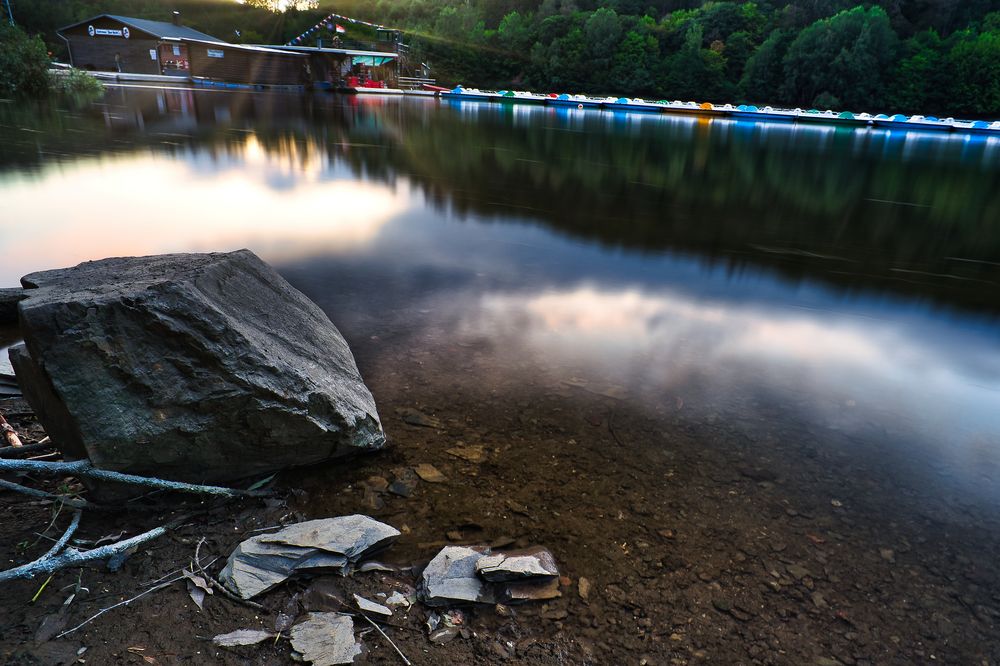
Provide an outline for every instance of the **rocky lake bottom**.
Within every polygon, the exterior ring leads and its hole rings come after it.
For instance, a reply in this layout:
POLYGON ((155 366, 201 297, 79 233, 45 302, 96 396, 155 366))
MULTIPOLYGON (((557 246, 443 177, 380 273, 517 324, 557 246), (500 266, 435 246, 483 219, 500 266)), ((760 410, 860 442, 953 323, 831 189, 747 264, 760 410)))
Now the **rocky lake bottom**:
MULTIPOLYGON (((756 397, 714 412, 696 391, 648 408, 629 403, 619 388, 582 380, 549 384, 524 378, 539 367, 490 366, 493 355, 467 348, 463 367, 453 367, 453 353, 385 354, 374 340, 362 346, 359 363, 377 400, 392 448, 348 463, 282 473, 276 481, 277 498, 216 506, 193 503, 154 505, 115 516, 89 515, 82 529, 91 538, 164 520, 170 515, 192 512, 180 529, 133 555, 117 575, 95 568, 59 572, 33 604, 40 581, 16 582, 4 599, 2 652, 11 664, 55 663, 83 647, 86 663, 194 663, 287 663, 289 649, 285 641, 229 650, 211 646, 211 636, 242 628, 273 630, 277 613, 335 610, 354 592, 375 600, 394 591, 411 594, 421 567, 445 545, 491 545, 500 550, 541 544, 553 551, 562 575, 559 598, 517 605, 461 605, 461 630, 442 645, 428 641, 427 618, 436 611, 417 603, 390 619, 392 640, 413 664, 461 663, 834 664, 995 663, 1000 656, 1000 582, 994 562, 1000 528, 995 512, 960 493, 946 493, 948 469, 920 482, 903 482, 897 465, 871 447, 898 447, 907 429, 863 439, 795 417, 796 406, 756 397), (79 581, 90 590, 69 607, 69 626, 186 564, 203 536, 202 561, 217 557, 215 572, 238 542, 264 528, 300 520, 358 513, 369 515, 402 531, 400 540, 377 559, 398 569, 296 580, 262 596, 267 615, 215 596, 199 611, 180 584, 115 610, 62 640, 33 643, 46 618, 59 612, 67 590, 79 581), (430 464, 444 477, 427 482, 412 470, 430 464)), ((2 498, 4 558, 17 561, 19 550, 50 519, 51 507, 2 498)), ((400 664, 398 655, 374 632, 366 634, 364 663, 400 664)), ((10 420, 31 435, 30 415, 9 402, 10 420)))

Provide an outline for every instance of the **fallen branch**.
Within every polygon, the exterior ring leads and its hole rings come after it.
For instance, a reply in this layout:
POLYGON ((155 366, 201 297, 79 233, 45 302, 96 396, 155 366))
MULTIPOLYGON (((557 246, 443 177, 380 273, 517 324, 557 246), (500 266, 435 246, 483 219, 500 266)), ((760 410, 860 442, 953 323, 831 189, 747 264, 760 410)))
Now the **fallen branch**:
POLYGON ((2 431, 7 444, 12 447, 21 447, 22 443, 16 432, 10 424, 6 420, 2 414, 0 414, 0 431, 2 431))
POLYGON ((8 446, 0 447, 0 458, 21 457, 33 453, 52 450, 57 447, 49 441, 17 446, 8 446))
POLYGON ((206 540, 203 536, 196 545, 193 563, 194 567, 208 582, 211 586, 228 599, 237 603, 247 606, 256 610, 266 612, 266 610, 262 605, 240 597, 234 594, 207 572, 200 562, 200 549, 206 540))
POLYGON ((62 568, 84 564, 92 561, 106 559, 125 552, 132 548, 157 538, 166 532, 166 527, 159 527, 123 541, 85 551, 80 551, 74 548, 67 548, 61 554, 56 554, 66 543, 79 524, 79 512, 77 512, 69 529, 50 551, 35 561, 15 568, 0 572, 0 582, 17 579, 30 578, 43 573, 49 573, 62 568))
POLYGON ((74 508, 81 509, 91 505, 85 500, 76 498, 71 498, 28 487, 4 480, 0 479, 0 489, 5 489, 35 497, 57 501, 74 508))
POLYGON ((97 468, 88 460, 83 460, 68 462, 59 462, 0 459, 0 471, 23 472, 53 476, 78 476, 113 482, 184 492, 232 497, 261 496, 269 494, 262 491, 247 491, 229 488, 172 481, 117 472, 97 468))

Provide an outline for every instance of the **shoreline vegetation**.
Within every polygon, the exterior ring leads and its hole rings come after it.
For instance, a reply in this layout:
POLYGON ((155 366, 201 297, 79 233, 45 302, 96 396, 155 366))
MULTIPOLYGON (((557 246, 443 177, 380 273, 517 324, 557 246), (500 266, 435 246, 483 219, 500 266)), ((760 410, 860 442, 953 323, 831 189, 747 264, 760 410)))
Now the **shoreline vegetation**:
POLYGON ((45 98, 53 94, 84 101, 94 98, 103 92, 103 84, 87 72, 72 68, 55 72, 50 71, 51 58, 41 37, 31 36, 17 26, 2 24, 0 28, 0 71, 0 95, 7 97, 45 98))
MULTIPOLYGON (((17 18, 29 34, 41 34, 57 57, 64 49, 54 30, 103 11, 169 21, 171 9, 180 10, 186 24, 228 40, 247 43, 285 43, 327 15, 331 10, 403 29, 413 57, 430 64, 439 82, 491 89, 525 89, 662 99, 681 99, 794 107, 877 109, 909 114, 977 117, 1000 116, 1000 0, 957 3, 952 0, 879 0, 862 4, 856 0, 731 2, 688 0, 616 0, 600 3, 595 0, 416 0, 376 3, 316 1, 311 8, 274 11, 269 0, 223 3, 200 0, 181 0, 154 6, 140 0, 82 0, 71 5, 55 0, 40 0, 20 8, 17 18)), ((374 40, 374 30, 345 21, 348 40, 374 40)))

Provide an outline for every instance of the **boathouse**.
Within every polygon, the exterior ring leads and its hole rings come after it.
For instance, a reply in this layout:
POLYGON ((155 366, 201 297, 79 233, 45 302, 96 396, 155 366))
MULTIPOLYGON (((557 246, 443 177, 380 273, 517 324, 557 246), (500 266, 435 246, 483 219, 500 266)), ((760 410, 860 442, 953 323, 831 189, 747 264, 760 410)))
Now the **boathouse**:
POLYGON ((67 45, 72 66, 88 70, 132 74, 164 75, 246 84, 277 85, 301 85, 310 82, 308 57, 303 54, 269 48, 228 43, 181 24, 176 12, 172 23, 107 14, 102 14, 58 30, 67 45))
POLYGON ((398 53, 387 51, 378 51, 316 46, 271 46, 265 47, 308 56, 313 83, 319 88, 327 87, 354 88, 364 87, 377 88, 398 88, 398 53))

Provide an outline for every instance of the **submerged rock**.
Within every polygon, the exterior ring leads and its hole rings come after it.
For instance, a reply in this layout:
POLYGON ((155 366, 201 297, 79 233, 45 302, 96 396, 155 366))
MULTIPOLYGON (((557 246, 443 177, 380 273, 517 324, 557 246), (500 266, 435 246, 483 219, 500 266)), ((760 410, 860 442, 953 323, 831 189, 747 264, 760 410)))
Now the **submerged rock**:
POLYGON ((292 650, 304 661, 310 662, 315 666, 333 666, 352 663, 362 650, 361 646, 355 639, 353 621, 351 617, 340 613, 327 612, 307 614, 304 621, 292 627, 290 634, 292 650))
POLYGON ((321 309, 248 250, 227 253, 166 255, 87 262, 72 268, 33 273, 22 279, 27 297, 18 304, 25 345, 10 356, 28 399, 52 439, 71 455, 89 457, 97 467, 190 481, 225 481, 383 447, 385 440, 372 395, 364 384, 347 343, 321 309))
POLYGON ((512 603, 545 600, 561 597, 558 578, 548 579, 527 579, 520 581, 507 582, 502 589, 500 595, 503 600, 512 603))
POLYGON ((476 564, 477 573, 486 580, 493 582, 515 581, 536 578, 554 578, 560 576, 554 558, 548 550, 540 547, 528 549, 487 555, 480 558, 476 564))
POLYGON ((225 586, 244 599, 252 598, 278 585, 297 573, 322 571, 343 572, 353 562, 388 545, 399 536, 400 531, 366 516, 353 515, 309 521, 289 526, 277 532, 255 536, 240 543, 229 558, 219 577, 225 586))
POLYGON ((430 562, 424 570, 420 582, 420 597, 428 605, 433 606, 446 605, 453 602, 468 602, 495 603, 495 593, 492 587, 476 575, 476 564, 484 554, 483 550, 459 546, 446 546, 430 562))

